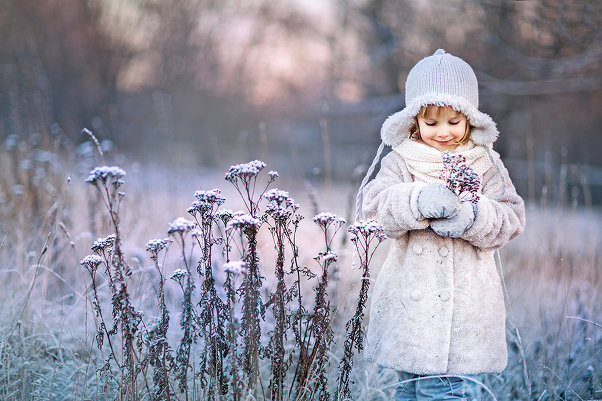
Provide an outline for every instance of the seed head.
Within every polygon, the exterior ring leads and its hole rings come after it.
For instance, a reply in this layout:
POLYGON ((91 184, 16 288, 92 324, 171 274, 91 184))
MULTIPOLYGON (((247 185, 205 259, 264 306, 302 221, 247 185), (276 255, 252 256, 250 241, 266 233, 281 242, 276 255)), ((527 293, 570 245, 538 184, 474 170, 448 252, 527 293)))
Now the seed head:
POLYGON ((90 173, 88 177, 85 181, 95 185, 99 183, 104 183, 108 180, 115 180, 119 182, 127 174, 124 170, 119 167, 113 166, 112 167, 106 166, 102 166, 94 168, 90 173))
POLYGON ((249 214, 242 212, 236 212, 228 222, 226 228, 227 230, 238 229, 245 229, 251 227, 260 227, 262 223, 261 220, 249 214))
POLYGON ((234 182, 238 179, 247 179, 256 176, 267 165, 263 162, 258 160, 254 160, 247 163, 239 164, 230 167, 229 171, 225 174, 225 179, 231 182, 234 182))
POLYGON ((169 225, 168 234, 172 234, 177 232, 182 234, 190 231, 195 228, 196 224, 193 222, 186 219, 182 217, 179 217, 169 225))
POLYGON ((464 200, 469 200, 476 204, 479 199, 479 193, 481 182, 479 175, 469 166, 465 164, 466 158, 460 154, 451 154, 446 151, 442 153, 443 166, 443 170, 440 176, 446 183, 446 187, 464 200))
POLYGON ((221 209, 216 212, 215 217, 221 220, 224 225, 226 225, 231 218, 233 217, 234 213, 232 210, 228 209, 221 209))
POLYGON ((315 223, 324 228, 326 228, 332 224, 339 226, 345 223, 345 220, 336 216, 337 215, 327 212, 322 212, 316 215, 315 215, 313 219, 315 223))
POLYGON ((362 235, 367 237, 373 234, 379 241, 383 241, 386 237, 383 226, 373 219, 368 220, 362 220, 353 224, 348 228, 348 232, 356 236, 362 235))
POLYGON ((175 270, 169 278, 181 284, 183 281, 189 274, 186 270, 179 268, 175 270))
POLYGON ((94 272, 97 268, 102 262, 102 258, 100 256, 96 255, 88 255, 80 261, 80 265, 81 265, 87 269, 90 273, 94 272))
POLYGON ((91 248, 92 251, 96 253, 100 253, 104 250, 108 248, 113 248, 115 244, 116 236, 115 234, 111 234, 104 238, 98 238, 93 244, 91 248))
POLYGON ((170 238, 165 238, 161 239, 153 239, 146 243, 146 250, 150 252, 155 255, 168 246, 173 240, 170 238))
POLYGON ((206 191, 196 191, 194 195, 197 200, 192 203, 188 210, 189 213, 193 215, 198 212, 204 215, 213 211, 217 207, 225 202, 225 198, 221 194, 221 190, 217 189, 213 189, 206 191))

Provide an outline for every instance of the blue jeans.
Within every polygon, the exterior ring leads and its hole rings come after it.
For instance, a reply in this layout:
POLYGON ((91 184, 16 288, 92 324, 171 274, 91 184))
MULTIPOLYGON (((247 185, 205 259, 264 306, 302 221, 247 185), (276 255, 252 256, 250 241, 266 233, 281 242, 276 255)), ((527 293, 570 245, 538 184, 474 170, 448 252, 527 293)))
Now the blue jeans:
MULTIPOLYGON (((399 381, 406 381, 400 384, 396 389, 394 399, 396 401, 431 401, 446 400, 469 401, 480 400, 479 391, 479 385, 470 380, 455 376, 448 376, 428 378, 422 378, 425 376, 403 372, 399 372, 399 381)), ((481 377, 469 375, 464 376, 482 381, 481 377)))

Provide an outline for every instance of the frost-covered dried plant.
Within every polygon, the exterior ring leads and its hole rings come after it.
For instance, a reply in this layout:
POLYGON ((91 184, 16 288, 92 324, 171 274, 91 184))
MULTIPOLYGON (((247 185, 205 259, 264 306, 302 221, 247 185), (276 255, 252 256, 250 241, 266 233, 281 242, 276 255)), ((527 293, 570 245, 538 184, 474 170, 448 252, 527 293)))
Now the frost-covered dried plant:
POLYGON ((98 348, 102 349, 104 343, 105 335, 108 341, 109 346, 111 350, 111 354, 116 354, 112 344, 111 339, 113 333, 110 333, 102 313, 101 303, 99 297, 97 283, 96 285, 97 277, 97 270, 99 265, 105 260, 97 255, 89 255, 80 261, 80 264, 87 270, 90 275, 91 281, 90 286, 92 289, 92 301, 91 299, 92 308, 96 316, 99 320, 98 328, 95 336, 98 348))
POLYGON ((80 264, 88 270, 93 279, 95 278, 95 274, 98 267, 102 262, 103 261, 101 257, 97 255, 89 255, 80 261, 80 264))
POLYGON ((314 221, 322 230, 326 244, 326 252, 330 251, 332 244, 332 239, 338 230, 345 224, 345 220, 342 218, 340 218, 333 214, 328 212, 323 212, 314 216, 314 221))
POLYGON ((227 357, 229 365, 229 372, 231 379, 230 383, 232 399, 234 401, 238 401, 242 399, 242 384, 240 378, 240 372, 238 356, 238 338, 237 333, 240 328, 239 322, 236 316, 236 277, 246 274, 246 262, 240 261, 232 261, 228 262, 223 266, 226 273, 226 279, 224 284, 227 298, 228 317, 227 338, 229 349, 227 357))
POLYGON ((265 306, 261 298, 261 290, 263 279, 259 270, 259 260, 257 252, 257 233, 264 221, 244 212, 235 212, 226 225, 226 232, 231 233, 239 230, 246 242, 246 246, 242 243, 243 257, 247 269, 240 291, 243 297, 241 331, 244 342, 244 349, 241 356, 241 365, 247 381, 251 387, 255 388, 259 375, 259 362, 261 347, 260 341, 261 335, 260 321, 265 313, 265 306))
POLYGON ((157 295, 159 313, 159 317, 154 319, 148 327, 146 331, 146 338, 148 350, 149 362, 154 370, 153 377, 153 381, 155 388, 153 394, 153 400, 170 400, 171 394, 169 383, 169 373, 173 366, 175 361, 167 339, 167 333, 169 326, 169 312, 165 300, 165 279, 163 269, 159 263, 159 253, 170 245, 174 241, 170 238, 163 238, 161 239, 153 239, 147 242, 146 249, 150 254, 153 261, 155 269, 159 277, 158 287, 155 287, 157 295))
POLYGON ((160 239, 153 239, 147 242, 145 249, 151 254, 151 259, 157 262, 158 260, 158 253, 169 246, 173 241, 171 238, 164 238, 160 239))
POLYGON ((116 166, 101 166, 93 169, 89 174, 85 181, 96 187, 103 201, 109 212, 114 225, 118 225, 118 215, 121 202, 125 195, 123 192, 119 191, 119 188, 124 184, 123 177, 127 174, 124 170, 116 166))
POLYGON ((296 395, 296 400, 305 400, 314 399, 314 394, 319 394, 319 400, 329 400, 326 370, 328 363, 328 353, 334 338, 331 322, 331 311, 327 291, 329 266, 338 260, 336 254, 331 248, 332 240, 345 221, 331 213, 324 212, 316 215, 313 220, 320 228, 323 234, 325 249, 315 259, 321 267, 321 274, 315 289, 314 310, 308 318, 305 339, 301 345, 297 369, 295 373, 296 395))
POLYGON ((141 359, 138 355, 140 348, 142 332, 141 330, 142 314, 134 308, 128 288, 127 277, 131 274, 131 270, 126 262, 121 246, 121 239, 119 213, 120 206, 125 194, 119 190, 124 183, 122 178, 126 175, 125 171, 118 167, 101 166, 93 169, 86 180, 97 189, 109 213, 113 234, 94 243, 93 250, 104 258, 111 296, 113 322, 111 330, 107 330, 107 326, 102 316, 100 305, 95 294, 97 305, 97 317, 101 320, 97 337, 98 346, 102 349, 103 337, 107 339, 112 352, 104 365, 108 368, 112 359, 120 369, 122 375, 121 380, 128 385, 120 387, 120 397, 124 399, 131 399, 137 392, 137 378, 141 368, 141 359), (119 329, 121 340, 123 361, 119 360, 111 341, 111 337, 118 334, 119 329))
POLYGON ((363 336, 362 323, 367 302, 370 276, 369 267, 372 258, 376 249, 386 238, 383 227, 373 219, 356 222, 349 227, 348 231, 352 236, 351 240, 360 259, 360 264, 362 271, 362 279, 360 291, 354 315, 346 324, 346 336, 344 346, 344 354, 339 365, 339 376, 337 390, 334 396, 334 400, 346 399, 350 399, 351 395, 349 388, 349 381, 352 365, 353 367, 353 351, 354 347, 359 353, 363 348, 363 336), (373 245, 374 240, 378 242, 373 245))
MULTIPOLYGON (((194 290, 194 283, 186 253, 187 249, 186 242, 187 234, 197 227, 195 223, 180 216, 169 225, 168 232, 180 246, 181 256, 185 269, 177 275, 176 280, 179 280, 183 291, 183 299, 181 304, 180 327, 182 330, 182 336, 176 352, 176 359, 175 357, 177 371, 176 378, 179 384, 179 391, 185 394, 186 399, 188 399, 188 372, 190 368, 190 363, 191 347, 195 330, 193 319, 193 315, 192 294, 194 290)), ((174 278, 174 273, 171 277, 174 278)))
POLYGON ((282 400, 284 396, 284 381, 288 367, 286 360, 285 348, 286 332, 291 328, 291 320, 286 308, 288 300, 284 266, 285 260, 285 248, 288 237, 291 233, 291 226, 300 219, 296 213, 299 207, 289 195, 288 192, 276 189, 271 189, 265 193, 264 197, 268 203, 266 207, 266 217, 276 250, 276 264, 275 268, 276 290, 271 299, 273 313, 275 324, 267 350, 271 358, 272 368, 272 374, 270 384, 271 400, 282 400))
POLYGON ((99 238, 95 241, 91 247, 92 251, 98 254, 102 254, 103 252, 104 251, 112 249, 115 244, 115 240, 116 238, 115 234, 111 234, 104 238, 99 238))
POLYGON ((447 188, 456 194, 464 201, 469 201, 475 204, 478 202, 481 183, 480 177, 471 167, 467 165, 465 156, 458 154, 452 154, 447 151, 442 152, 443 166, 443 170, 440 177, 445 183, 447 188))
POLYGON ((195 219, 199 228, 198 234, 193 236, 197 241, 202 251, 202 257, 197 264, 197 272, 203 280, 200 287, 201 291, 199 303, 199 312, 196 316, 196 325, 201 330, 197 335, 204 339, 204 347, 200 357, 201 362, 200 373, 203 377, 209 376, 208 393, 212 396, 224 393, 227 389, 227 380, 224 373, 224 358, 228 351, 228 345, 225 333, 228 317, 228 308, 218 295, 215 285, 215 279, 212 271, 213 267, 212 249, 213 245, 219 243, 221 239, 215 237, 213 231, 217 210, 226 201, 218 188, 206 191, 196 191, 194 195, 196 199, 189 208, 188 211, 195 219))
POLYGON ((258 216, 258 201, 269 186, 273 182, 278 178, 278 174, 272 170, 268 175, 269 179, 261 192, 258 192, 256 186, 259 173, 265 168, 266 164, 258 159, 247 163, 239 164, 231 166, 225 177, 227 181, 231 182, 239 193, 249 213, 253 216, 258 216))
MULTIPOLYGON (((145 244, 159 281, 152 281, 157 297, 158 315, 149 319, 143 331, 140 314, 136 316, 128 297, 124 302, 123 288, 127 289, 126 270, 119 231, 95 241, 92 247, 95 254, 82 259, 81 263, 92 279, 92 303, 96 318, 101 321, 97 335, 99 348, 108 348, 111 356, 106 365, 117 365, 122 371, 119 400, 136 399, 168 400, 199 398, 210 400, 228 399, 240 401, 248 398, 278 400, 325 400, 343 393, 348 387, 328 386, 327 374, 334 338, 332 323, 333 310, 328 295, 329 278, 339 257, 333 248, 333 239, 345 222, 332 213, 318 213, 313 218, 322 233, 324 248, 315 259, 321 270, 317 276, 306 266, 300 265, 297 232, 302 218, 298 206, 286 191, 267 188, 279 175, 273 171, 268 173, 265 186, 257 177, 265 165, 257 161, 232 167, 225 178, 235 185, 247 206, 246 212, 219 208, 226 202, 220 190, 197 191, 188 211, 194 220, 179 217, 169 224, 167 238, 152 239, 145 244), (258 232, 265 225, 271 233, 275 249, 274 288, 267 288, 261 275, 257 247, 258 232), (166 278, 174 280, 182 290, 179 328, 170 328, 165 289, 166 278), (103 273, 103 264, 113 301, 114 314, 113 325, 105 326, 95 278, 103 273), (177 269, 166 276, 164 265, 167 251, 174 241, 181 252, 177 269), (315 295, 306 308, 302 294, 302 284, 313 282, 315 295), (222 245, 224 259, 214 258, 213 245, 222 245), (172 348, 168 340, 167 331, 178 333, 178 341, 172 348), (197 244, 201 251, 196 270, 192 268, 197 244), (271 308, 274 317, 266 319, 266 312, 271 308), (262 381, 269 377, 269 386, 264 389, 262 381), (285 271, 286 257, 289 257, 290 269, 285 271), (295 278, 287 287, 287 274, 295 278), (223 272, 212 271, 218 265, 223 266, 223 272), (294 377, 287 378, 289 370, 294 370, 294 377), (141 338, 135 345, 129 338, 141 338), (125 353, 131 348, 131 360, 125 353), (260 193, 254 187, 266 188, 260 193), (144 383, 143 389, 135 383, 144 383)), ((345 344, 346 360, 351 361, 353 348, 362 348, 358 334, 367 292, 367 265, 356 315, 347 325, 348 337, 355 339, 345 344)), ((124 176, 109 167, 90 174, 92 183, 100 189, 108 185, 109 203, 118 202, 123 195, 110 196, 123 183, 111 184, 124 176)), ((356 245, 381 237, 374 223, 365 223, 353 232, 356 245)), ((112 222, 119 223, 118 215, 111 213, 112 222)), ((369 261, 371 254, 362 258, 362 266, 369 261)), ((352 363, 348 362, 346 370, 348 376, 352 363)))

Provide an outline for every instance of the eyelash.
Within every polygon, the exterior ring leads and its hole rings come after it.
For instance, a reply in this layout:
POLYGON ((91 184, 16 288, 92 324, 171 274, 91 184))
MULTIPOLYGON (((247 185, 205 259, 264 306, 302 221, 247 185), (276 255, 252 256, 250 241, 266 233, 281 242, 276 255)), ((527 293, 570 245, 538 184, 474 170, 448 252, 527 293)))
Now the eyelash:
MULTIPOLYGON (((459 124, 460 121, 452 122, 450 120, 449 124, 451 125, 455 125, 459 124)), ((435 126, 436 124, 437 123, 432 123, 426 122, 424 123, 428 126, 435 126)))

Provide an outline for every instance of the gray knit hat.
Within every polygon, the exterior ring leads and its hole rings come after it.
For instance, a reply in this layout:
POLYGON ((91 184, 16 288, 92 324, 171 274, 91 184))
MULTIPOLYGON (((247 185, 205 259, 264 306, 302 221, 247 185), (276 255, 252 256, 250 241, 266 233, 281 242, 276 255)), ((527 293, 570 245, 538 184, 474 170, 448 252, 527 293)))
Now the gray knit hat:
POLYGON ((385 145, 394 146, 399 144, 410 135, 410 131, 415 122, 414 118, 423 106, 431 104, 442 106, 449 106, 460 112, 466 116, 471 127, 471 140, 477 145, 490 145, 497 139, 498 133, 495 123, 490 116, 478 110, 479 100, 477 78, 469 64, 463 60, 446 52, 442 49, 438 49, 432 56, 426 57, 417 63, 410 71, 406 80, 405 93, 406 108, 391 115, 384 123, 381 129, 381 138, 385 145))

